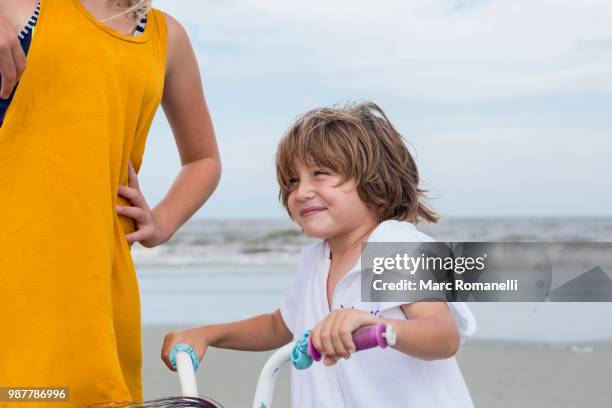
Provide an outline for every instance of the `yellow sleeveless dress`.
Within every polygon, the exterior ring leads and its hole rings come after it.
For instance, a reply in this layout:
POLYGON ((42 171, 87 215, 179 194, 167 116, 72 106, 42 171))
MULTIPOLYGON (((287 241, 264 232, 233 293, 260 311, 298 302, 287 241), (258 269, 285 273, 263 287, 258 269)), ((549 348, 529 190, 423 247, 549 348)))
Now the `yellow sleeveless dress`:
POLYGON ((118 196, 118 184, 128 185, 128 159, 139 170, 150 125, 162 98, 166 63, 167 31, 164 14, 155 8, 149 15, 145 33, 135 37, 124 35, 102 24, 77 0, 42 0, 40 16, 28 57, 26 68, 0 130, 0 362, 0 387, 69 387, 70 403, 0 403, 12 407, 72 407, 99 402, 142 399, 140 302, 137 278, 125 234, 136 229, 132 220, 116 214, 115 203, 126 205, 126 200, 118 196))

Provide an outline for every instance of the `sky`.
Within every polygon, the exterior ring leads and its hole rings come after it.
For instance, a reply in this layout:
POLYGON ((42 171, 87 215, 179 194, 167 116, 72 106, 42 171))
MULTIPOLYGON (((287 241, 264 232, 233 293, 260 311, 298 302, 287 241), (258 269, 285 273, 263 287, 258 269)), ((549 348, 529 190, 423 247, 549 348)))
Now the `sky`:
MULTIPOLYGON (((216 192, 197 214, 197 218, 262 218, 286 216, 279 201, 273 159, 278 141, 297 116, 313 108, 352 101, 373 100, 383 108, 408 143, 420 170, 422 187, 429 190, 430 204, 444 216, 612 216, 612 3, 608 0, 379 0, 242 1, 238 0, 154 0, 154 5, 176 18, 187 30, 199 62, 205 92, 221 152, 224 175, 216 192)), ((160 108, 150 132, 139 180, 151 208, 162 199, 181 167, 173 135, 160 108)))

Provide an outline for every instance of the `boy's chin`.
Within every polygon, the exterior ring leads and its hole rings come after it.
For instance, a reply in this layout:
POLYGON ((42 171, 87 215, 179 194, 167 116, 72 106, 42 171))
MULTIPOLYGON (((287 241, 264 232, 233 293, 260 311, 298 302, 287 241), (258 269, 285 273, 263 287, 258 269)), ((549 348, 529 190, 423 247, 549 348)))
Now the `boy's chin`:
POLYGON ((305 223, 301 225, 300 226, 303 232, 307 237, 314 238, 319 238, 324 239, 328 237, 330 235, 328 230, 324 227, 320 226, 309 225, 309 223, 305 223))
POLYGON ((325 239, 327 236, 328 235, 323 232, 315 230, 316 231, 314 231, 307 229, 303 229, 304 234, 308 237, 313 238, 318 238, 325 239))

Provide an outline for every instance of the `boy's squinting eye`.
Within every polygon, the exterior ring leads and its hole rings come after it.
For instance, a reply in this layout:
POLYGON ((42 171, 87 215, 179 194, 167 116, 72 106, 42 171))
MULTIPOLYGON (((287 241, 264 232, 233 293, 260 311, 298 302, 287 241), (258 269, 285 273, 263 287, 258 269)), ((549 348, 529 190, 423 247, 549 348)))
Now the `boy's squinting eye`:
POLYGON ((290 178, 288 181, 290 186, 292 186, 296 184, 299 180, 295 178, 290 178))
POLYGON ((314 173, 315 176, 322 175, 327 175, 330 173, 324 170, 316 170, 314 173))

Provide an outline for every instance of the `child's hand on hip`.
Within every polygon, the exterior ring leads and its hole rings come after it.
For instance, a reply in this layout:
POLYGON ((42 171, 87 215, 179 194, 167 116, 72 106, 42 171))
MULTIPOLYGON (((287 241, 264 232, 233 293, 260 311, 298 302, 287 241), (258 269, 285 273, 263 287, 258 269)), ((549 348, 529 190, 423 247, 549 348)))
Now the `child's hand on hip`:
POLYGON ((157 246, 165 241, 162 225, 156 214, 150 209, 140 189, 136 173, 129 161, 128 164, 128 186, 119 185, 118 190, 119 195, 128 200, 133 206, 126 206, 116 205, 116 212, 121 215, 134 219, 136 230, 125 235, 127 240, 130 245, 137 241, 142 245, 149 248, 157 246))
POLYGON ((352 332, 362 326, 379 323, 380 319, 369 313, 364 311, 352 309, 338 309, 333 311, 312 330, 310 337, 315 348, 324 356, 324 364, 329 366, 335 364, 338 359, 342 357, 346 359, 350 358, 350 354, 355 352, 356 348, 352 339, 352 332))
POLYGON ((171 371, 176 371, 176 369, 172 367, 169 357, 171 351, 174 346, 180 343, 185 343, 191 346, 197 355, 199 361, 202 360, 209 344, 205 334, 206 330, 206 326, 203 327, 195 328, 177 332, 171 332, 165 335, 161 353, 161 358, 171 371))

